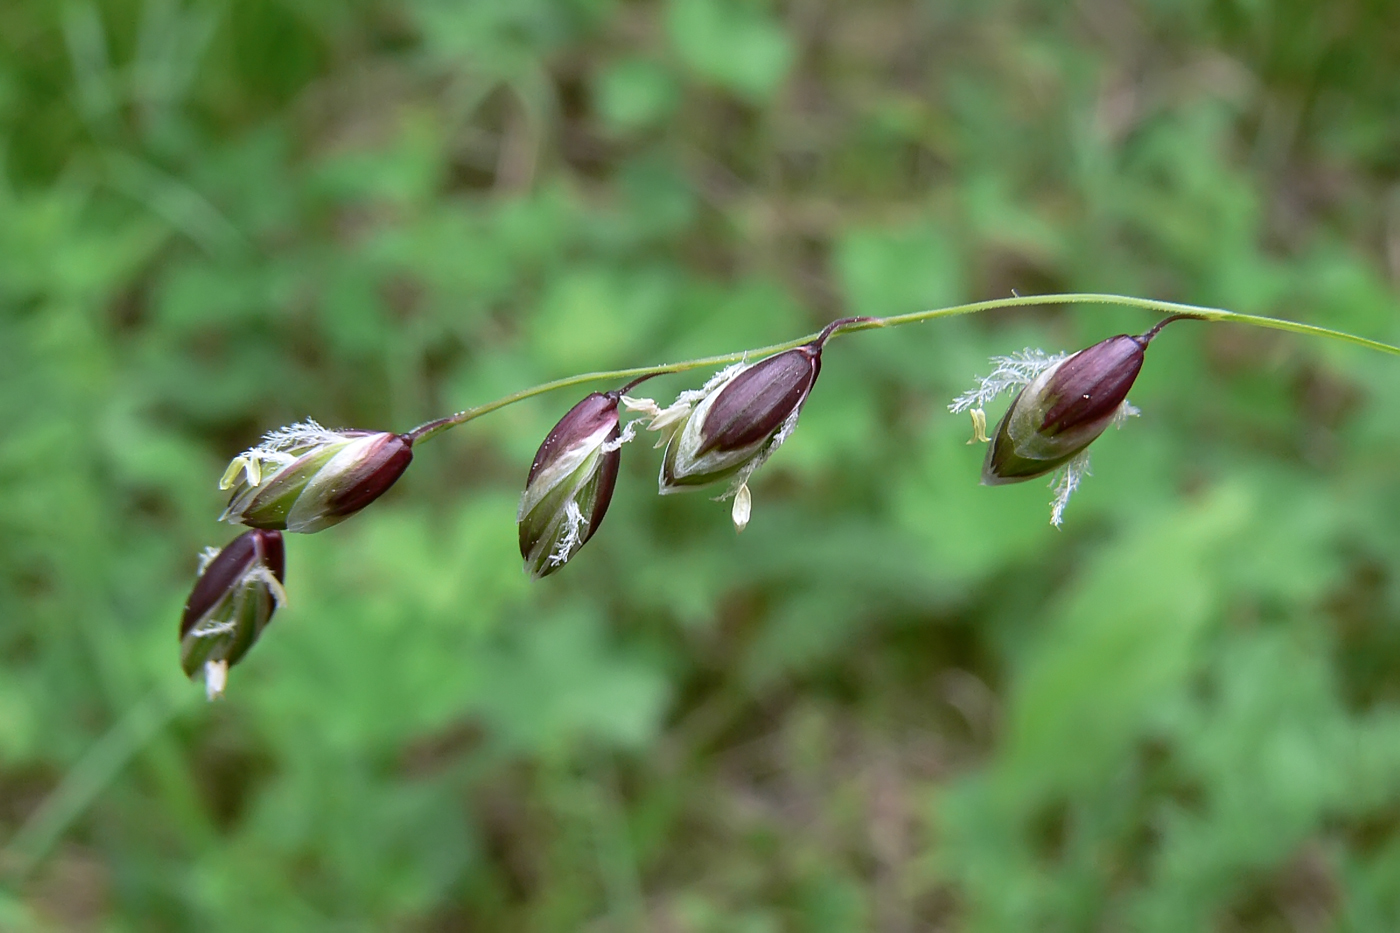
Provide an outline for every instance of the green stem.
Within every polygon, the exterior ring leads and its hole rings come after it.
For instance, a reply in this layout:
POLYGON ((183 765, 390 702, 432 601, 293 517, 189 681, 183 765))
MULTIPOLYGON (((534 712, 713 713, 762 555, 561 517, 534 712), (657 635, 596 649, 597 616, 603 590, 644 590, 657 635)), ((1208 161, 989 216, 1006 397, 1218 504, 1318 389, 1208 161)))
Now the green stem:
MULTIPOLYGON (((1125 306, 1169 314, 1184 314, 1201 320, 1237 323, 1338 340, 1400 357, 1400 347, 1323 327, 1274 318, 1161 300, 1097 293, 1069 293, 995 299, 881 318, 861 318, 842 323, 827 335, 903 325, 1000 309, 1055 304, 1092 304, 1125 306)), ((721 355, 653 366, 579 374, 527 388, 495 400, 422 425, 408 433, 415 443, 514 403, 558 389, 604 380, 615 381, 642 376, 659 375, 730 364, 752 357, 765 356, 802 346, 820 338, 822 334, 811 335, 763 347, 721 355)))

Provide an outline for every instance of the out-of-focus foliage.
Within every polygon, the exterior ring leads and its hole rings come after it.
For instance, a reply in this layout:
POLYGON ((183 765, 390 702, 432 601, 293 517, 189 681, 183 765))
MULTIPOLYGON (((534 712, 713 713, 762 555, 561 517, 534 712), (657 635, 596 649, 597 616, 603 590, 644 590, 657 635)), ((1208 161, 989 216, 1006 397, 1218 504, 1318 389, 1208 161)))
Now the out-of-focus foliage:
MULTIPOLYGON (((582 392, 519 404, 424 446, 393 493, 343 526, 288 542, 288 604, 213 706, 179 676, 176 625, 201 546, 230 540, 215 483, 227 459, 269 428, 298 419, 393 430, 562 374, 754 347, 811 331, 839 314, 886 314, 1018 291, 1113 290, 1290 316, 1394 341, 1400 338, 1400 7, 1391 0, 1136 0, 928 2, 806 0, 7 0, 0 11, 0 930, 988 931, 1397 930, 1400 911, 1400 364, 1376 354, 1235 327, 1177 323, 1155 342, 1132 398, 1145 414, 1095 445, 1095 472, 1055 532, 1041 483, 982 489, 967 423, 944 408, 996 352, 1072 349, 1150 321, 1123 309, 1011 312, 836 339, 795 436, 754 480, 754 520, 741 538, 707 497, 655 497, 656 452, 631 444, 606 526, 566 569, 535 586, 521 574, 513 524, 518 489, 540 437, 582 392)), ((653 382, 662 395, 695 384, 698 374, 653 382)))

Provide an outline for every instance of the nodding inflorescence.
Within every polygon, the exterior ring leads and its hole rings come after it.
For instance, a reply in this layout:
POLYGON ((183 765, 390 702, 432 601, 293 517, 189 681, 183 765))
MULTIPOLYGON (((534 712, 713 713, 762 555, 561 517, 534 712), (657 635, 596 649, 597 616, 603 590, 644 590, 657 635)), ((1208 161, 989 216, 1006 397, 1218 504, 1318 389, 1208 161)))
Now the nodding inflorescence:
MULTIPOLYGON (((607 513, 619 474, 622 447, 642 428, 657 435, 662 454, 657 487, 662 496, 727 482, 720 499, 733 499, 731 517, 738 532, 748 524, 754 503, 748 480, 793 433, 819 375, 826 341, 843 328, 881 327, 923 318, 914 314, 900 319, 845 318, 834 322, 813 339, 749 363, 745 352, 697 389, 683 390, 669 406, 627 394, 652 376, 695 368, 701 361, 630 371, 641 376, 615 390, 589 393, 565 413, 544 438, 527 473, 517 515, 520 553, 527 573, 540 579, 561 570, 595 536, 607 513), (621 410, 641 414, 624 425, 621 410)), ((328 430, 310 420, 268 433, 260 443, 232 460, 219 485, 231 495, 221 519, 250 528, 221 550, 207 549, 180 623, 181 663, 188 677, 202 679, 211 699, 224 693, 229 669, 244 657, 284 601, 284 532, 313 533, 339 523, 377 500, 411 465, 415 443, 486 412, 557 387, 587 381, 589 375, 535 387, 477 409, 429 422, 406 434, 355 430, 328 430)), ((1052 474, 1052 523, 1060 526, 1067 501, 1089 471, 1088 447, 1110 426, 1138 413, 1126 398, 1145 361, 1145 350, 1168 323, 1197 315, 1173 314, 1138 336, 1119 334, 1071 354, 1050 354, 1030 349, 992 359, 992 372, 948 406, 952 412, 971 412, 975 440, 989 443, 980 478, 985 485, 1015 483, 1052 474), (1015 396, 990 434, 983 406, 1014 388, 1015 396)))

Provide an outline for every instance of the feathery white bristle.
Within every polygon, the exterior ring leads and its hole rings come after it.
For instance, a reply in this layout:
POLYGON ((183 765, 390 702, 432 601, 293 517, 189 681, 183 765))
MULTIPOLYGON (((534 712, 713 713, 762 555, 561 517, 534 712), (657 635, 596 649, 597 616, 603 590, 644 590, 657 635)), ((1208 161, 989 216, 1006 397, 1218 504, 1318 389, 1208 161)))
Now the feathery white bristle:
POLYGON ((588 526, 588 520, 584 518, 576 500, 570 499, 565 507, 565 529, 554 552, 548 558, 551 567, 565 564, 581 544, 582 530, 588 526))
POLYGON ((1072 495, 1078 488, 1083 478, 1091 474, 1089 453, 1086 448, 1052 474, 1051 485, 1055 495, 1052 501, 1051 523, 1057 527, 1062 525, 1064 511, 1072 495))
POLYGON ((206 546, 198 556, 197 577, 202 577, 213 560, 221 553, 221 549, 213 546, 206 546))
POLYGON ((1039 349, 1027 348, 1011 355, 992 357, 990 361, 994 368, 988 376, 978 378, 978 384, 972 389, 957 397, 949 406, 951 413, 960 413, 973 408, 981 408, 1007 390, 1027 385, 1048 369, 1067 359, 1069 354, 1062 353, 1050 355, 1039 349))

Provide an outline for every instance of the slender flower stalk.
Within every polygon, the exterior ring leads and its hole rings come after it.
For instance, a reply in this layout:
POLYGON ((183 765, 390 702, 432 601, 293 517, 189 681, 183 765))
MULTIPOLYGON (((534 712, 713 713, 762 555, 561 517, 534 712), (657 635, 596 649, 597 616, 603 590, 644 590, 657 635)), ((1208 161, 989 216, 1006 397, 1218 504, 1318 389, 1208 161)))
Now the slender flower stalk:
MULTIPOLYGON (((1241 324, 1331 339, 1400 357, 1399 346, 1327 328, 1265 316, 1244 314, 1227 310, 1159 300, 1100 293, 1065 293, 1001 298, 880 318, 860 318, 840 325, 830 335, 915 324, 939 319, 1013 308, 1073 304, 1120 306, 1167 314, 1183 314, 1203 321, 1241 324)), ((595 371, 562 378, 517 391, 490 402, 424 423, 406 434, 414 444, 434 437, 452 428, 526 399, 561 389, 603 381, 616 381, 641 376, 653 376, 727 365, 774 354, 810 343, 822 335, 815 333, 800 338, 753 349, 671 363, 609 371, 595 371)))

